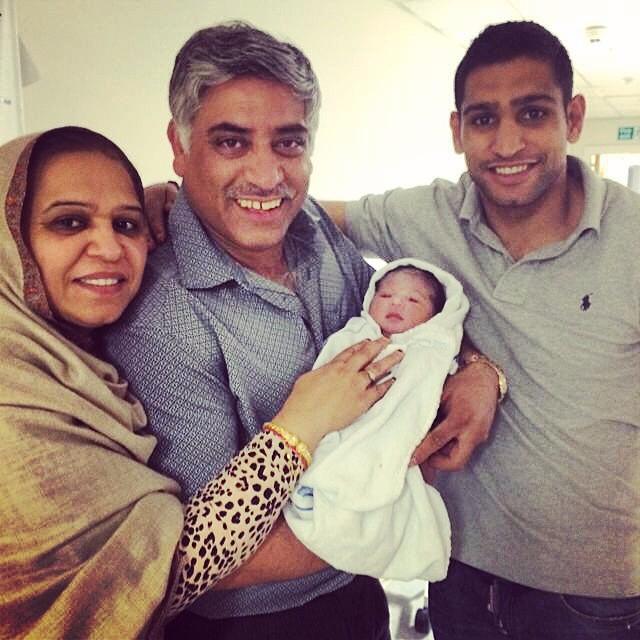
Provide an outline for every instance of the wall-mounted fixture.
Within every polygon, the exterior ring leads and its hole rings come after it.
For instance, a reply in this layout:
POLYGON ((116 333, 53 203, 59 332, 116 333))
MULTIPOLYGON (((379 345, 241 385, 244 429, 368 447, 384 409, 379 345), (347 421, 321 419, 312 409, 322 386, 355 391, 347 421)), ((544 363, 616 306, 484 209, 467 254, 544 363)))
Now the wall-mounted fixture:
POLYGON ((607 30, 606 26, 600 25, 594 25, 585 27, 585 33, 590 44, 595 44, 601 43, 605 36, 607 30))

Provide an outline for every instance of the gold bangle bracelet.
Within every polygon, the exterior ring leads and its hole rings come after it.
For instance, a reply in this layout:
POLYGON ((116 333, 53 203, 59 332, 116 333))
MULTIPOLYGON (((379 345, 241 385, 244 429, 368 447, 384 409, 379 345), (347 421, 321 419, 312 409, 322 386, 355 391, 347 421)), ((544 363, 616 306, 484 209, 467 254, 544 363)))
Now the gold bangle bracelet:
POLYGON ((506 395, 508 390, 508 385, 506 377, 500 366, 490 359, 482 354, 473 353, 466 358, 463 358, 463 368, 471 364, 476 363, 484 364, 492 369, 497 376, 498 382, 498 403, 501 403, 506 395))
POLYGON ((305 470, 311 463, 312 457, 308 447, 304 442, 294 435, 272 422, 266 422, 263 426, 263 430, 272 432, 278 436, 296 453, 303 463, 305 470))

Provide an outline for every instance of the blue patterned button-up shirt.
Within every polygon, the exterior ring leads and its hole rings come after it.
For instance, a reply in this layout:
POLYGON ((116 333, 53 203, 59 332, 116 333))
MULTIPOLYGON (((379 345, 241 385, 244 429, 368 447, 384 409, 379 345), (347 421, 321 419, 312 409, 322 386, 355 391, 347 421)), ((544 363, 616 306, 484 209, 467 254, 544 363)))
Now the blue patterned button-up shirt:
MULTIPOLYGON (((157 249, 150 258, 140 294, 117 325, 106 334, 107 357, 118 366, 147 410, 151 430, 159 440, 151 465, 178 480, 187 498, 209 481, 254 434, 279 411, 296 378, 311 367, 327 336, 343 326, 348 318, 359 313, 371 271, 352 245, 310 199, 291 225, 285 239, 285 256, 295 279, 296 293, 243 268, 209 238, 181 192, 168 221, 171 241, 157 249)), ((262 613, 292 608, 346 584, 352 577, 331 568, 303 578, 228 591, 210 591, 190 608, 198 614, 213 618, 262 613)))

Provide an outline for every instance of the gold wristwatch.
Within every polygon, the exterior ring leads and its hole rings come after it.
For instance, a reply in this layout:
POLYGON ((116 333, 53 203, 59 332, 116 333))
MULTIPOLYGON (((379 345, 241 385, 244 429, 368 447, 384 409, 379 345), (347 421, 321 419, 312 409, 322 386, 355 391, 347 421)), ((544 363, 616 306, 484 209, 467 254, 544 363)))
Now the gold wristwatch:
POLYGON ((502 369, 494 362, 486 356, 477 353, 473 353, 467 357, 463 358, 463 368, 473 363, 481 363, 487 365, 496 373, 498 380, 498 403, 502 402, 508 391, 508 386, 506 377, 502 369))

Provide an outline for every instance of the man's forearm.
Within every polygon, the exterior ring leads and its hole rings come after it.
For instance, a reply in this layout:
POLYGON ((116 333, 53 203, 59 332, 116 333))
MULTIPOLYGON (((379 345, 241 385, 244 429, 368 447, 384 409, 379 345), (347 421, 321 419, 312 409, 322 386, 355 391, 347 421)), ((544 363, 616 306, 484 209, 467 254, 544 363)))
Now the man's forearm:
POLYGON ((469 364, 477 362, 488 366, 492 370, 498 384, 498 394, 500 402, 507 393, 507 383, 505 375, 501 367, 486 356, 469 340, 465 334, 462 341, 458 357, 458 362, 463 366, 468 366, 469 364))
POLYGON ((216 584, 214 590, 239 588, 263 583, 293 579, 314 573, 330 566, 306 548, 295 536, 281 516, 270 534, 254 555, 245 563, 230 575, 216 584))
POLYGON ((344 233, 346 233, 346 201, 321 201, 320 204, 333 221, 340 229, 344 233))

